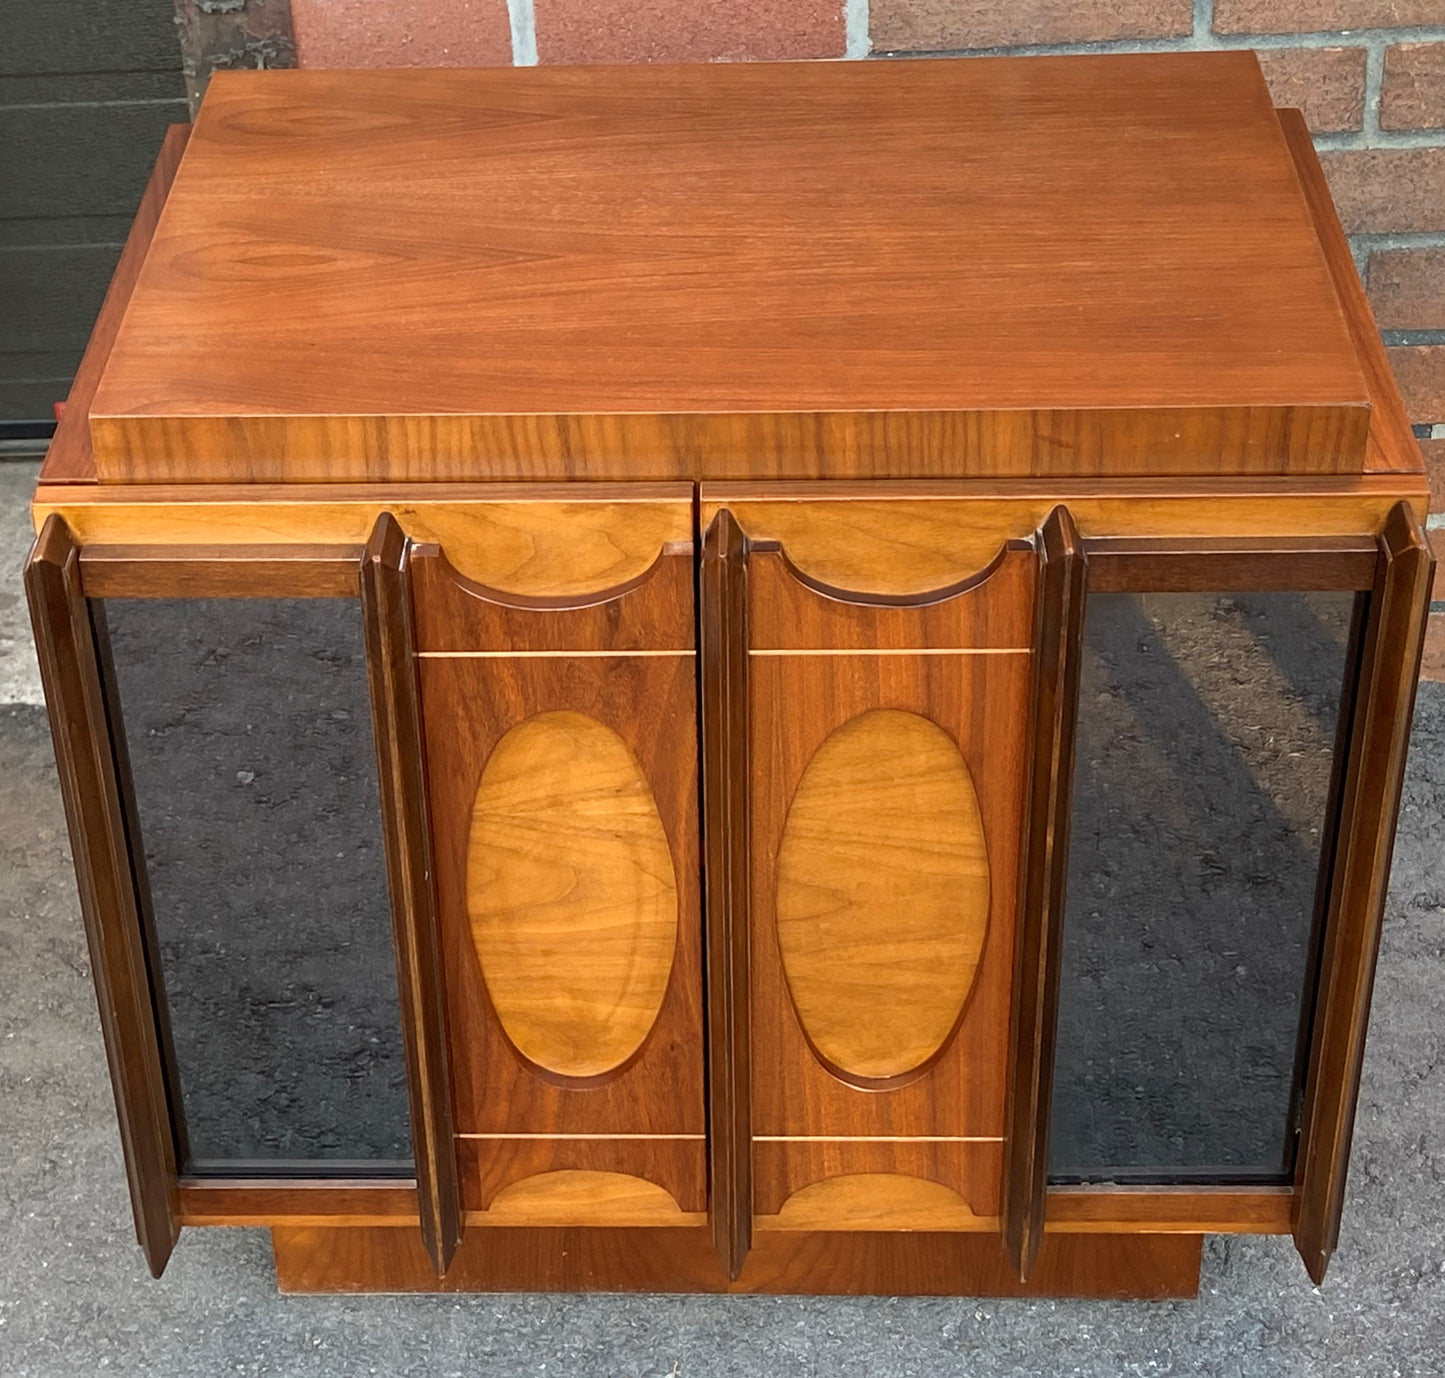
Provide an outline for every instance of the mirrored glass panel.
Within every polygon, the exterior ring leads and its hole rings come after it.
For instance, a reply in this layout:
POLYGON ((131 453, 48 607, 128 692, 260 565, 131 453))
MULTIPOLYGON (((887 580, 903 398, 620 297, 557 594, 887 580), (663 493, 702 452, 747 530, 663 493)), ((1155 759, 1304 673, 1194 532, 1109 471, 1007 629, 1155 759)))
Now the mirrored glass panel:
POLYGON ((1110 593, 1089 596, 1084 638, 1049 1173, 1054 1181, 1278 1182, 1291 1176, 1302 1042, 1309 1034, 1322 858, 1331 844, 1332 770, 1357 596, 1351 593, 1188 594, 1110 593))
POLYGON ((132 827, 138 828, 153 935, 164 993, 173 1094, 183 1105, 183 1152, 193 1173, 345 1173, 349 1163, 366 1175, 409 1172, 410 1146, 406 1084, 360 606, 348 599, 114 599, 91 605, 98 636, 109 643, 108 696, 132 782, 132 827))

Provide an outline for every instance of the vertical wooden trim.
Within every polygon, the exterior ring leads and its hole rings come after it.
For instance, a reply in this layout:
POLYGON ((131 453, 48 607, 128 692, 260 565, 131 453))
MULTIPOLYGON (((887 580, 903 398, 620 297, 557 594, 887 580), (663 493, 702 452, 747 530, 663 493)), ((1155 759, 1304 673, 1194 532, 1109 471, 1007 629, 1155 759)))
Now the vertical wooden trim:
POLYGON ((1433 572, 1430 549, 1408 504, 1400 503, 1389 513, 1380 542, 1380 558, 1365 631, 1340 810, 1336 858, 1323 943, 1316 1010, 1306 1082, 1296 1174, 1294 1240, 1313 1281, 1320 1284, 1337 1243, 1368 1017, 1433 572))
POLYGON ((1088 560, 1067 507, 1054 508, 1038 535, 1039 573, 1034 640, 1035 655, 1029 790, 1025 844, 1021 851, 1020 912, 1016 947, 1001 1225, 1005 1246, 1022 1282, 1026 1281, 1043 1238, 1050 1103, 1052 1090, 1080 661, 1088 560))
POLYGON ((62 518, 49 516, 26 564, 25 578, 74 859, 138 1240, 154 1277, 161 1275, 177 1239, 180 1219, 177 1171, 164 1070, 126 828, 93 633, 79 571, 79 550, 62 518))
POLYGON ((438 1276, 444 1276, 460 1240, 463 1220, 455 1145, 439 931, 426 792, 409 563, 411 546, 399 524, 388 512, 379 515, 362 560, 360 578, 403 1027, 421 1231, 438 1276))
POLYGON ((701 731, 707 979, 710 1206, 716 1251, 729 1279, 737 1279, 751 1244, 752 1213, 750 1099, 749 939, 747 749, 746 540, 733 515, 725 509, 717 513, 704 538, 700 577, 701 731))

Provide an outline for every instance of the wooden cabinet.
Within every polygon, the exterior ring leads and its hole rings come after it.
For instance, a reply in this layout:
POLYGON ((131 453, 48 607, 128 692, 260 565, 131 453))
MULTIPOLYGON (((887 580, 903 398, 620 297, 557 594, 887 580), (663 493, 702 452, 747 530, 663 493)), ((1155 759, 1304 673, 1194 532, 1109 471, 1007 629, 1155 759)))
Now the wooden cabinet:
POLYGON ((38 541, 27 573, 141 1245, 158 1273, 184 1225, 266 1224, 288 1290, 599 1289, 1165 1297, 1193 1292, 1205 1232, 1290 1232, 1316 1281, 1334 1249, 1431 571, 1419 461, 1302 124, 1274 111, 1249 54, 577 73, 266 74, 216 80, 193 135, 172 136, 34 500, 38 541), (863 110, 901 160, 860 181, 846 131, 863 110), (214 337, 271 342, 217 377, 214 337), (794 211, 822 195, 838 214, 803 239, 794 211), (229 1028, 254 1034, 241 1076, 224 1060, 229 1028), (256 306, 283 292, 306 309, 279 321, 256 306), (975 237, 964 276, 956 226, 975 237))

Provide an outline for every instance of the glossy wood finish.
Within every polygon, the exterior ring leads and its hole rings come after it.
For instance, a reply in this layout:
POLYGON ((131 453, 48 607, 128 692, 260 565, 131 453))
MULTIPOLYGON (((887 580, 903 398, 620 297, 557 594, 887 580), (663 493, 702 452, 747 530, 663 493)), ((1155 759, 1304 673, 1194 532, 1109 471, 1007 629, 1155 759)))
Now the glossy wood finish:
POLYGON ((1046 1232, 1160 1232, 1192 1234, 1244 1233, 1290 1234, 1294 1194, 1292 1188, 1267 1187, 1249 1188, 1131 1187, 1105 1186, 1056 1188, 1049 1192, 1046 1232))
POLYGON ((1028 799, 1022 855, 1021 898, 1014 966, 1002 1200, 1003 1241, 1022 1281, 1027 1279, 1042 1241, 1045 1221, 1046 1178, 1071 807, 1071 791, 1087 572, 1082 544, 1067 507, 1054 509, 1037 537, 1039 571, 1034 623, 1034 670, 1030 718, 1028 799))
POLYGON ((182 124, 169 127, 145 188, 137 212, 71 387, 66 405, 42 464, 41 480, 48 484, 93 483, 96 475, 89 420, 92 399, 150 245, 191 131, 191 126, 182 124))
POLYGON ((498 594, 459 577, 436 547, 421 546, 411 560, 431 811, 464 1205, 478 1211, 521 1178, 557 1171, 619 1172, 654 1182, 690 1214, 706 1210, 702 941, 700 908, 697 717, 693 551, 658 551, 643 577, 604 595, 539 601, 498 594), (599 955, 589 927, 621 919, 651 955, 648 964, 665 983, 648 985, 646 1030, 622 1010, 622 1038, 607 1041, 606 1068, 587 1060, 586 1037, 554 1055, 541 1046, 577 1013, 566 974, 599 955), (540 917, 546 941, 575 944, 550 992, 530 963, 536 1005, 519 989, 495 987, 498 932, 531 930, 540 917), (511 732, 545 720, 562 724, 562 757, 539 773, 497 762, 511 732), (603 730, 629 763, 623 779, 583 769, 598 753, 571 747, 603 730), (607 792, 618 783, 654 817, 640 851, 633 810, 618 821, 607 792), (663 969, 656 960, 668 946, 658 925, 663 843, 676 898, 666 924, 675 935, 663 969), (627 858, 625 894, 598 880, 597 858, 627 858), (481 789, 482 837, 505 843, 516 858, 482 857, 472 842, 481 789), (515 783, 487 802, 486 772, 491 768, 515 783), (587 837, 557 839, 558 820, 586 825, 587 837), (561 1024, 543 1014, 552 995, 570 1012, 561 1024), (497 929, 479 949, 474 937, 477 921, 497 929), (546 799, 529 814, 538 788, 546 799))
MULTIPOLYGON (((1329 538, 1378 531, 1396 502, 1407 500, 1423 523, 1430 498, 1422 475, 1373 474, 1331 478, 1003 480, 961 482, 703 484, 699 493, 702 531, 725 504, 764 542, 785 543, 798 570, 822 585, 870 589, 882 596, 913 596, 961 582, 982 570, 1005 539, 1029 539, 1057 504, 1065 503, 1085 536, 1273 538, 1286 533, 1329 538)), ((576 564, 568 555, 564 509, 589 511, 578 549, 599 552, 615 541, 606 509, 665 506, 668 544, 691 538, 692 484, 315 484, 105 485, 40 485, 31 508, 37 531, 50 514, 63 516, 82 545, 314 543, 363 545, 382 511, 390 511, 418 541, 440 544, 461 575, 501 593, 529 593, 509 588, 519 534, 572 586, 596 594, 617 586, 608 573, 614 562, 590 556, 576 564), (499 530, 512 554, 498 561, 483 537, 499 530)))
POLYGON ((208 542, 220 547, 241 544, 365 544, 383 512, 398 520, 414 542, 440 544, 461 576, 510 596, 571 598, 611 590, 643 575, 660 550, 692 540, 692 485, 515 484, 491 483, 463 485, 214 485, 197 487, 41 485, 32 508, 38 527, 51 512, 64 516, 84 545, 165 546, 208 542))
POLYGON ((787 1198, 776 1215, 758 1218, 757 1230, 940 1231, 997 1231, 997 1218, 977 1216, 959 1194, 936 1182, 897 1173, 856 1173, 825 1178, 808 1184, 787 1198))
POLYGON ((706 1224, 705 1212, 685 1213, 666 1189, 651 1181, 624 1173, 572 1169, 555 1171, 515 1181, 492 1198, 487 1210, 470 1217, 475 1223, 489 1227, 528 1226, 543 1228, 600 1225, 616 1228, 643 1227, 663 1228, 696 1227, 706 1224))
POLYGON ((736 1279, 750 1245, 752 1224, 751 1129, 749 854, 747 678, 748 663, 746 541, 732 514, 723 509, 711 521, 704 537, 699 579, 700 676, 705 906, 707 950, 707 1007, 710 1213, 715 1249, 728 1279, 736 1279))
POLYGON ((1422 472, 1423 464, 1406 411, 1346 236, 1337 215, 1304 115, 1297 109, 1280 109, 1276 113, 1281 126, 1350 335, 1358 364, 1365 378, 1371 401, 1372 415, 1365 467, 1367 471, 1422 472))
POLYGON ((1373 589, 1351 719, 1348 760, 1344 771, 1335 861, 1325 925, 1313 1036, 1308 1059, 1295 1187, 1294 1238, 1312 1279, 1321 1283, 1338 1238, 1370 1003, 1434 566, 1429 545, 1411 511, 1402 503, 1392 512, 1379 541, 1379 562, 1373 589))
POLYGON ((826 738, 800 776, 784 825, 777 857, 775 919, 780 956, 794 1012, 816 1056, 845 1080, 877 1081, 911 1073, 933 1058, 953 1034, 978 973, 987 928, 990 882, 986 838, 971 775, 951 737, 928 718, 895 709, 874 709, 851 719, 826 738))
POLYGON ((889 63, 224 74, 212 84, 91 410, 98 472, 108 480, 583 478, 614 479, 1358 471, 1365 455, 1369 398, 1268 93, 1252 54, 1210 53, 889 63))
POLYGON ((1056 506, 1065 504, 1081 534, 1089 538, 1174 538, 1238 543, 1296 535, 1320 541, 1378 531, 1396 502, 1407 500, 1423 522, 1429 498, 1420 478, 1401 475, 1363 475, 1350 478, 1101 479, 1097 480, 934 482, 705 483, 700 486, 700 514, 704 526, 725 506, 758 542, 783 545, 800 574, 824 586, 871 590, 880 596, 906 599, 977 576, 1006 540, 1031 540, 1056 506))
POLYGON ((1153 592, 1287 591, 1294 590, 1368 590, 1373 584, 1378 553, 1377 542, 1369 536, 1349 537, 1290 537, 1227 539, 1215 538, 1104 538, 1085 541, 1090 571, 1090 592, 1145 590, 1153 592))
POLYGON ((375 1225, 418 1226, 419 1218, 415 1179, 401 1179, 382 1182, 372 1179, 304 1179, 285 1181, 270 1179, 181 1178, 178 1186, 180 1223, 185 1226, 370 1226, 375 1225))
POLYGON ((458 1168, 453 1138, 450 1067, 441 970, 441 947, 434 887, 434 860, 428 813, 411 589, 409 541, 396 520, 385 514, 378 519, 361 564, 360 587, 366 638, 399 988, 421 1234, 439 1277, 444 1275, 460 1238, 462 1225, 458 1168))
POLYGON ((678 896, 668 840, 647 782, 627 746, 615 732, 580 712, 554 709, 528 718, 508 730, 487 759, 473 806, 467 861, 467 906, 474 943, 490 1002, 509 1041, 524 1059, 561 1077, 588 1079, 611 1072, 633 1057, 652 1030, 669 983, 677 943, 678 896))
POLYGON ((142 546, 86 545, 79 556, 88 597, 236 598, 357 597, 361 547, 299 544, 244 546, 166 545, 142 546))
POLYGON ((153 1276, 161 1276, 179 1234, 180 1222, 176 1158, 165 1073, 153 1007, 150 978, 115 757, 112 750, 96 647, 80 567, 80 551, 61 518, 49 519, 27 561, 25 577, 76 873, 137 1236, 153 1276))
POLYGON ((1202 1240, 1198 1234, 1052 1235, 1046 1240, 1030 1282, 1022 1285, 1013 1273, 996 1235, 973 1232, 771 1231, 760 1235, 739 1278, 729 1282, 719 1267, 706 1229, 491 1229, 470 1231, 447 1278, 438 1286, 424 1253, 411 1232, 395 1229, 281 1228, 272 1231, 280 1290, 291 1293, 548 1291, 697 1292, 851 1295, 1018 1296, 1157 1299, 1193 1297, 1197 1289, 1202 1240))
MULTIPOLYGON (((975 1216, 997 1217, 1016 883, 1030 674, 1035 556, 1030 548, 1001 547, 981 577, 918 599, 881 601, 867 590, 818 590, 797 576, 785 549, 750 541, 747 574, 751 922, 750 971, 752 1194, 755 1217, 777 1215, 788 1198, 815 1181, 867 1172, 924 1178, 955 1191, 975 1216), (837 1066, 808 1030, 809 1007, 788 964, 787 818, 806 799, 809 763, 826 762, 831 740, 874 715, 936 730, 958 756, 976 794, 988 878, 987 889, 954 893, 950 922, 972 931, 972 904, 986 900, 986 928, 946 958, 955 968, 936 976, 948 996, 923 1049, 911 1033, 882 1061, 874 1048, 864 1069, 837 1066)), ((956 810, 957 790, 943 797, 883 740, 875 757, 846 768, 818 806, 842 819, 874 813, 877 837, 902 846, 941 827, 939 809, 956 810)), ((832 984, 858 987, 848 1003, 880 1029, 897 1030, 898 1021, 875 1013, 892 999, 899 1019, 912 1012, 921 951, 882 922, 874 944, 854 948, 853 970, 832 963, 832 984)), ((827 906, 836 917, 867 908, 878 860, 865 845, 867 864, 859 865, 857 837, 828 872, 827 906)), ((937 869, 942 857, 916 859, 914 868, 937 869)))

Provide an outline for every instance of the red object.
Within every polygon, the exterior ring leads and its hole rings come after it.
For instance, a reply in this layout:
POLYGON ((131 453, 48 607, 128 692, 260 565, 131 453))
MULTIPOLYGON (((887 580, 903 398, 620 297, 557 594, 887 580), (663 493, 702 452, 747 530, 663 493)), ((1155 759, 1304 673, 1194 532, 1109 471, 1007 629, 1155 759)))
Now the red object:
POLYGON ((66 403, 63 401, 56 401, 53 405, 54 418, 58 422, 63 419, 66 403))

